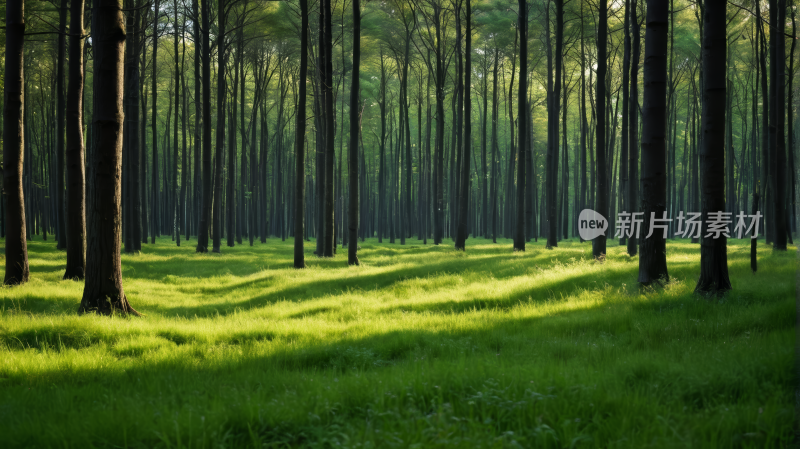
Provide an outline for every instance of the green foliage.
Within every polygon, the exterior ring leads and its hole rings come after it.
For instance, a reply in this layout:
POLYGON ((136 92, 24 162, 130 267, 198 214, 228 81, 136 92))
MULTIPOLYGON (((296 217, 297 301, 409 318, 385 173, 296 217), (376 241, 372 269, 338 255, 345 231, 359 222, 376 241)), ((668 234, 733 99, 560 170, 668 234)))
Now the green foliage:
POLYGON ((0 435, 5 447, 287 447, 779 447, 788 445, 793 433, 795 252, 777 253, 761 244, 758 274, 749 272, 749 242, 731 241, 728 258, 734 290, 721 301, 709 301, 692 294, 699 268, 699 247, 681 239, 667 245, 671 282, 658 290, 639 290, 635 280, 639 260, 612 246, 605 264, 592 262, 590 245, 564 240, 557 251, 545 250, 542 243, 533 243, 525 253, 511 253, 508 240, 496 245, 481 239, 469 239, 467 254, 445 247, 361 243, 361 267, 347 267, 342 255, 332 259, 307 258, 308 269, 292 270, 292 245, 272 240, 267 245, 228 247, 220 254, 196 255, 191 240, 178 249, 166 238, 137 255, 122 255, 125 293, 144 318, 76 316, 82 283, 61 280, 65 257, 49 243, 30 241, 31 283, 0 290, 0 435))

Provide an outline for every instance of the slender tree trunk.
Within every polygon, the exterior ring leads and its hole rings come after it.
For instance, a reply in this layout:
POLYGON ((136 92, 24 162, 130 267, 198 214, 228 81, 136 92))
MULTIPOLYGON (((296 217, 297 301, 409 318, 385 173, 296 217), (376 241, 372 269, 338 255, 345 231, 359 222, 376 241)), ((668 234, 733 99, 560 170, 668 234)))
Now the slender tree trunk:
POLYGON ((93 126, 98 143, 93 151, 91 175, 95 178, 91 181, 93 197, 88 210, 89 234, 86 267, 85 285, 78 313, 95 312, 101 314, 111 314, 115 312, 138 314, 130 305, 123 291, 120 254, 121 240, 121 177, 123 112, 122 108, 123 88, 123 58, 126 35, 120 0, 94 0, 92 40, 94 48, 94 111, 93 126))
POLYGON ((217 16, 218 22, 217 53, 218 59, 217 82, 217 116, 216 149, 215 155, 213 208, 212 221, 212 252, 221 253, 222 224, 221 222, 222 202, 223 161, 224 162, 226 104, 227 88, 226 80, 227 50, 225 41, 226 27, 226 5, 224 0, 218 0, 218 11, 217 16))
POLYGON ((155 0, 155 5, 153 23, 153 49, 152 72, 152 116, 151 120, 152 132, 152 163, 151 186, 151 212, 150 216, 151 220, 151 243, 155 243, 156 237, 161 235, 160 222, 159 179, 159 174, 158 163, 159 159, 158 152, 158 125, 157 121, 158 89, 157 63, 158 61, 158 32, 160 0, 155 0))
POLYGON ((27 282, 29 278, 29 268, 26 235, 26 215, 22 181, 23 181, 24 149, 25 136, 23 123, 25 99, 23 90, 25 85, 24 70, 24 43, 25 37, 24 0, 8 0, 6 4, 5 57, 3 114, 3 160, 4 166, 3 183, 5 219, 5 270, 4 285, 15 285, 27 282))
POLYGON ((525 154, 527 146, 527 120, 526 113, 528 65, 527 60, 528 52, 527 37, 527 0, 518 0, 518 9, 519 56, 520 64, 519 72, 518 109, 518 143, 517 180, 516 223, 513 246, 514 251, 525 251, 525 228, 524 224, 525 192, 525 154))
POLYGON ((350 139, 348 151, 349 200, 348 219, 349 242, 348 247, 348 265, 360 265, 357 255, 358 243, 359 193, 358 138, 360 133, 359 128, 359 115, 358 117, 360 62, 361 51, 360 44, 361 34, 360 25, 361 21, 360 0, 352 0, 353 10, 353 62, 350 97, 350 139))
MULTIPOLYGON (((701 125, 702 135, 700 154, 703 172, 702 181, 702 216, 705 229, 711 217, 709 214, 725 210, 725 115, 724 111, 726 95, 726 48, 727 44, 726 25, 726 2, 706 2, 703 18, 702 81, 703 96, 701 125)), ((695 291, 706 294, 722 294, 731 289, 727 263, 727 238, 722 234, 715 238, 704 235, 701 244, 701 273, 695 291)))
POLYGON ((785 90, 785 9, 785 0, 771 0, 770 5, 770 14, 771 30, 770 37, 772 57, 770 66, 772 71, 772 80, 770 87, 773 99, 770 114, 771 152, 770 163, 773 173, 770 177, 773 195, 771 197, 773 204, 774 227, 775 231, 773 250, 778 251, 785 251, 787 247, 786 189, 785 116, 784 112, 785 90))
POLYGON ((210 0, 202 0, 202 47, 201 51, 202 55, 202 153, 202 178, 198 179, 202 186, 201 214, 198 229, 198 242, 196 251, 203 253, 208 252, 208 245, 212 203, 212 186, 211 153, 210 86, 210 44, 209 40, 210 14, 210 0))
POLYGON ((66 147, 67 169, 67 200, 66 205, 69 213, 65 215, 67 238, 67 260, 64 279, 82 280, 84 276, 86 243, 86 226, 85 177, 83 127, 83 43, 83 0, 72 0, 70 7, 69 83, 67 95, 67 118, 66 147))
MULTIPOLYGON (((629 79, 630 85, 628 111, 628 115, 625 119, 628 123, 628 146, 629 150, 627 190, 627 207, 631 213, 639 212, 640 208, 638 196, 639 188, 639 131, 638 118, 639 114, 638 107, 638 70, 640 50, 640 28, 637 13, 637 1, 634 0, 630 5, 630 18, 629 22, 633 39, 631 53, 630 75, 629 79)), ((638 239, 635 233, 627 241, 627 252, 632 257, 638 254, 638 239)))
MULTIPOLYGON (((608 220, 608 196, 606 154, 604 146, 606 128, 604 106, 606 100, 607 36, 607 0, 600 0, 599 4, 598 19, 597 50, 597 79, 595 84, 596 92, 596 106, 598 110, 596 117, 596 143, 595 148, 596 156, 597 198, 594 210, 604 218, 608 220)), ((593 242, 593 257, 598 258, 604 258, 606 253, 606 235, 599 235, 593 242)))
MULTIPOLYGON (((666 124, 667 108, 667 61, 669 6, 666 2, 650 0, 647 9, 645 45, 644 79, 643 132, 641 145, 642 149, 642 209, 644 213, 643 230, 649 231, 655 219, 667 218, 666 124)), ((669 278, 666 261, 666 236, 660 229, 654 228, 652 235, 646 235, 641 244, 638 282, 645 285, 668 282, 669 278)))
POLYGON ((464 112, 462 148, 458 148, 462 153, 461 177, 459 199, 459 212, 457 233, 455 243, 455 249, 465 250, 465 243, 468 236, 469 206, 470 180, 470 158, 472 142, 471 129, 472 115, 471 90, 472 54, 471 0, 464 0, 466 21, 464 79, 464 112))
POLYGON ((295 219, 294 252, 294 267, 298 269, 305 267, 303 245, 305 221, 305 167, 304 154, 306 119, 306 94, 308 39, 308 11, 307 0, 299 0, 301 12, 301 38, 298 92, 298 106, 296 115, 295 140, 296 173, 295 188, 295 219))

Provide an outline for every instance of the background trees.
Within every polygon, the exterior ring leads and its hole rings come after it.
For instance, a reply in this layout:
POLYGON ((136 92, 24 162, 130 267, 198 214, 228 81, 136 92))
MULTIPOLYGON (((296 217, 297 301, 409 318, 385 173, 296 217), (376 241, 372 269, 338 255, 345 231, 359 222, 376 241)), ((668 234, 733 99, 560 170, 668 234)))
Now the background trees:
MULTIPOLYGON (((549 1, 415 0, 408 2, 361 2, 361 47, 353 45, 357 22, 351 0, 330 0, 302 5, 299 1, 207 0, 188 3, 128 1, 124 9, 129 38, 125 48, 122 225, 126 251, 134 252, 166 235, 172 240, 197 238, 197 252, 207 252, 211 235, 215 252, 225 234, 228 245, 277 237, 319 241, 319 255, 333 257, 335 245, 352 243, 349 211, 356 209, 357 237, 441 243, 452 238, 463 249, 468 235, 512 237, 511 247, 519 249, 542 233, 551 249, 577 233, 577 215, 584 207, 596 210, 612 221, 617 212, 690 211, 700 207, 701 185, 707 182, 702 121, 706 72, 700 63, 706 14, 698 4, 677 0, 662 8, 660 52, 645 53, 645 67, 663 67, 664 103, 643 102, 638 86, 643 81, 641 37, 657 23, 641 20, 655 11, 643 2, 602 3, 549 1), (650 187, 654 168, 659 175, 656 185, 666 185, 663 195, 650 187), (307 22, 306 52, 298 35, 307 22), (663 149, 651 153, 653 139, 663 143, 663 149), (307 57, 305 75, 301 70, 300 52, 307 57)), ((94 47, 81 48, 82 18, 90 35, 93 13, 74 1, 69 7, 31 0, 37 11, 26 14, 25 68, 29 80, 22 113, 21 181, 25 239, 55 236, 60 245, 68 245, 68 278, 79 277, 81 240, 80 194, 92 195, 93 185, 79 182, 95 175, 91 163, 99 142, 94 123, 81 118, 96 113, 94 47), (68 101, 59 102, 66 73, 60 67, 68 68, 68 101), (66 161, 60 156, 64 138, 68 149, 66 161), (59 181, 65 168, 68 182, 59 181)), ((761 229, 779 251, 797 227, 794 217, 796 114, 794 47, 784 45, 793 34, 793 10, 777 0, 727 10, 726 90, 724 131, 725 211, 751 210, 758 197, 766 215, 761 229)), ((9 186, 0 220, 2 232, 12 231, 9 186)), ((632 256, 651 247, 632 237, 623 241, 632 256)), ((595 257, 605 254, 603 237, 592 242, 595 257)))

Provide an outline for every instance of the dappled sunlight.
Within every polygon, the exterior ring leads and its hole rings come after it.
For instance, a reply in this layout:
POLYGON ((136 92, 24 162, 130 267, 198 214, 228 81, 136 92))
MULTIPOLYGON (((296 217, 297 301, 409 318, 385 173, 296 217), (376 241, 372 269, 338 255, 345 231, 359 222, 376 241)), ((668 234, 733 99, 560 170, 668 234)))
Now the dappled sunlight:
MULTIPOLYGON (((336 411, 373 409, 416 421, 436 407, 444 415, 468 419, 470 413, 484 413, 504 423, 534 421, 544 413, 552 414, 551 426, 559 428, 557 416, 589 416, 602 412, 594 432, 610 438, 622 431, 645 434, 656 414, 673 414, 671 425, 696 435, 729 434, 762 416, 779 426, 763 433, 772 439, 791 431, 791 401, 780 400, 791 388, 790 364, 794 334, 793 298, 796 263, 793 251, 776 255, 768 245, 759 245, 759 274, 749 272, 749 253, 744 244, 730 246, 729 263, 734 290, 721 301, 706 301, 693 294, 699 263, 698 245, 682 241, 668 243, 669 284, 641 289, 636 282, 639 258, 626 255, 624 247, 612 246, 604 264, 591 259, 591 244, 565 240, 556 250, 545 250, 542 242, 529 244, 526 253, 512 253, 510 243, 468 239, 466 254, 449 247, 361 243, 362 267, 348 267, 343 249, 333 260, 308 257, 309 269, 291 269, 291 244, 274 240, 252 247, 223 248, 223 254, 197 255, 189 243, 179 249, 164 238, 138 255, 123 255, 124 289, 144 318, 77 316, 82 283, 59 280, 65 259, 48 244, 31 242, 31 282, 21 287, 0 289, 0 398, 15 415, 4 415, 0 430, 13 428, 13 435, 49 434, 54 442, 64 438, 48 422, 86 428, 79 416, 66 410, 82 410, 110 428, 122 418, 131 431, 153 427, 176 441, 176 425, 184 435, 224 430, 246 438, 248 424, 263 436, 283 427, 309 429, 321 422, 340 422, 336 411), (723 406, 731 419, 697 427, 692 419, 723 406), (157 418, 166 414, 175 417, 169 426, 157 418), (96 394, 109 394, 109 401, 96 402, 96 394)), ((361 428, 358 412, 339 424, 361 428)), ((101 438, 117 442, 115 433, 100 430, 101 438)))

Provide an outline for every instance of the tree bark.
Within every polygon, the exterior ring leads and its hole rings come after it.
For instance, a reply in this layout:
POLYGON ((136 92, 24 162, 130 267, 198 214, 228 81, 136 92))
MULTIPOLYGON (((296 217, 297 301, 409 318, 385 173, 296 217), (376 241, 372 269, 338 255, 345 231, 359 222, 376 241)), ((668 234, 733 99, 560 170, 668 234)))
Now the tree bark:
POLYGON ((471 127, 472 120, 471 85, 472 59, 471 0, 465 0, 465 6, 466 25, 465 42, 464 84, 465 88, 463 92, 464 100, 464 108, 463 131, 462 148, 458 149, 462 152, 461 176, 459 199, 459 208, 458 225, 455 246, 456 250, 465 250, 465 243, 468 235, 470 179, 470 158, 472 142, 471 127))
MULTIPOLYGON (((641 148, 642 154, 642 209, 644 213, 643 232, 649 232, 651 224, 651 217, 660 218, 667 213, 666 130, 667 102, 667 60, 669 5, 663 1, 650 0, 647 7, 645 46, 643 124, 641 148)), ((653 234, 643 239, 640 247, 639 270, 638 282, 645 285, 668 282, 669 278, 666 261, 666 240, 661 230, 654 229, 653 234)))
POLYGON ((301 36, 298 99, 298 105, 296 117, 295 136, 296 177, 295 184, 295 224, 294 247, 294 267, 298 269, 305 267, 304 256, 304 244, 303 240, 305 232, 305 166, 304 153, 306 118, 306 91, 308 48, 308 11, 307 0, 299 0, 301 13, 301 36))
POLYGON ((527 74, 528 68, 527 58, 528 54, 527 35, 527 0, 518 0, 518 13, 519 57, 520 65, 519 69, 518 110, 517 118, 518 128, 517 136, 518 140, 517 147, 518 152, 517 173, 516 223, 513 246, 514 251, 525 251, 524 201, 525 197, 525 160, 527 132, 527 118, 526 114, 527 104, 527 74))
MULTIPOLYGON (((702 217, 705 228, 711 212, 725 211, 725 115, 726 85, 726 49, 727 45, 726 26, 726 2, 706 2, 703 18, 702 77, 703 100, 702 104, 700 157, 703 174, 702 179, 702 217)), ((731 289, 727 263, 727 239, 724 235, 714 238, 703 235, 701 243, 701 272, 695 291, 706 294, 720 295, 731 289)))
POLYGON ((25 83, 24 72, 24 40, 25 28, 23 0, 8 0, 6 4, 6 21, 5 64, 3 114, 3 188, 5 204, 5 270, 4 285, 17 285, 27 282, 29 278, 29 268, 26 235, 26 214, 22 182, 23 176, 25 134, 23 123, 25 101, 23 87, 25 83))
POLYGON ((93 13, 94 77, 94 97, 93 125, 97 143, 92 155, 93 197, 88 210, 89 232, 85 285, 78 313, 111 314, 115 312, 139 315, 130 305, 123 290, 120 253, 121 241, 121 177, 123 112, 122 108, 123 88, 123 58, 126 35, 120 0, 95 0, 93 13))
MULTIPOLYGON (((596 143, 595 147, 596 157, 596 172, 597 186, 595 211, 608 220, 608 197, 606 155, 605 147, 606 135, 606 123, 604 109, 606 99, 607 39, 607 0, 599 0, 597 44, 597 78, 595 86, 596 90, 596 106, 598 110, 596 117, 596 143)), ((607 235, 601 235, 593 240, 593 257, 598 258, 605 258, 607 235)))
POLYGON ((359 129, 359 119, 358 115, 359 95, 360 57, 361 53, 360 44, 360 25, 361 21, 360 0, 352 0, 353 10, 353 62, 350 97, 350 139, 348 151, 349 200, 348 219, 349 242, 348 247, 348 265, 359 265, 357 254, 358 243, 359 191, 358 143, 359 129))
POLYGON ((66 148, 67 170, 67 193, 66 210, 70 212, 65 216, 66 226, 67 261, 64 279, 82 280, 84 276, 86 243, 86 224, 85 177, 83 127, 83 42, 83 0, 71 0, 70 11, 69 79, 67 97, 67 117, 66 148))

